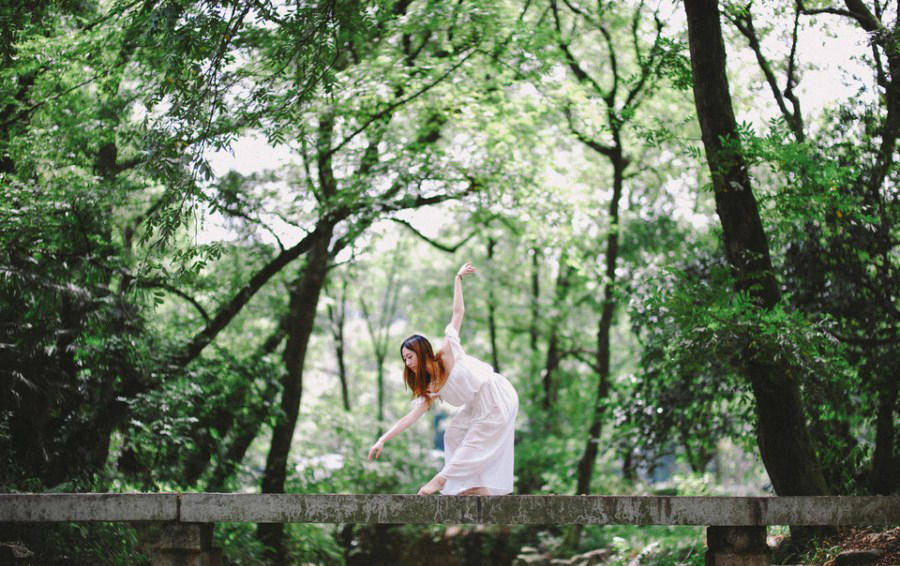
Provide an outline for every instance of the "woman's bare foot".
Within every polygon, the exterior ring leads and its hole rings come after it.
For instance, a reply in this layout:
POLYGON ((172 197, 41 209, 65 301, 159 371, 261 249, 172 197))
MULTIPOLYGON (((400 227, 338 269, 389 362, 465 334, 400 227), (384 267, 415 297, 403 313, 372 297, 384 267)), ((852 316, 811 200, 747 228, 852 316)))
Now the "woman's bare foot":
POLYGON ((426 484, 420 488, 417 495, 430 495, 442 489, 445 483, 446 483, 446 479, 440 475, 436 475, 435 477, 426 484))
POLYGON ((487 488, 483 487, 473 487, 463 491, 458 494, 460 495, 489 495, 487 488))

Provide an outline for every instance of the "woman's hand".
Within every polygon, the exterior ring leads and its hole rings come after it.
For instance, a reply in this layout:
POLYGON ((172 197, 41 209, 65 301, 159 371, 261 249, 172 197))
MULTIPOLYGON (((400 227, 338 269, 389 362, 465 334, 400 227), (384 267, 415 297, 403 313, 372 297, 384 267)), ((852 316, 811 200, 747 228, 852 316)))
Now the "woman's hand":
POLYGON ((456 275, 458 277, 461 279, 466 275, 473 273, 475 273, 476 269, 470 262, 467 262, 461 266, 458 271, 456 275))
POLYGON ((373 459, 373 456, 376 460, 379 456, 384 447, 384 441, 380 438, 370 449, 368 456, 368 460, 370 463, 373 459))
POLYGON ((438 491, 443 488, 444 484, 446 483, 446 479, 443 476, 437 475, 426 484, 419 489, 417 495, 430 495, 438 491))

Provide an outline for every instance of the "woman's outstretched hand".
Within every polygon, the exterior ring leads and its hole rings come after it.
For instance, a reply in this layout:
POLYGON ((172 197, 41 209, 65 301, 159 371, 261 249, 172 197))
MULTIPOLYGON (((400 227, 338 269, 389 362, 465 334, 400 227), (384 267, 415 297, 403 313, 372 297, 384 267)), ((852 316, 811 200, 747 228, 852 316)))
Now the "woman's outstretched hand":
POLYGON ((384 443, 380 438, 370 449, 368 456, 368 461, 371 462, 373 458, 377 459, 380 455, 380 454, 384 447, 384 443))
POLYGON ((473 273, 475 273, 476 269, 470 262, 466 262, 466 263, 462 265, 459 269, 456 276, 462 278, 466 275, 473 273))

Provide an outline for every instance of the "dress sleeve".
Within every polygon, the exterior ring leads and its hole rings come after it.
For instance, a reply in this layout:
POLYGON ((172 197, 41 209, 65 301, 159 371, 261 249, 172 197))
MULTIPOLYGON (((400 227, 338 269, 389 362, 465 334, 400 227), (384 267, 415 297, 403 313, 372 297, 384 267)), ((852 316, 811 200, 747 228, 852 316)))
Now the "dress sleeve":
POLYGON ((451 346, 451 349, 455 358, 465 355, 465 354, 461 345, 460 338, 457 330, 452 324, 448 324, 445 328, 445 338, 451 346))

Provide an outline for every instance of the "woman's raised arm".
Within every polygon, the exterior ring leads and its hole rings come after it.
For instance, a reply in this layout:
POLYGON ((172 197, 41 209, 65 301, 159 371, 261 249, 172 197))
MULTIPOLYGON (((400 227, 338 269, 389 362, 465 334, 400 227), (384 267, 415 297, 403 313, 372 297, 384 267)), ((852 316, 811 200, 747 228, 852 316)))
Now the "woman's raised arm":
POLYGON ((470 262, 466 262, 463 266, 460 267, 454 279, 454 291, 452 316, 450 324, 459 332, 464 314, 465 310, 462 287, 462 279, 464 276, 476 272, 475 268, 470 262))

